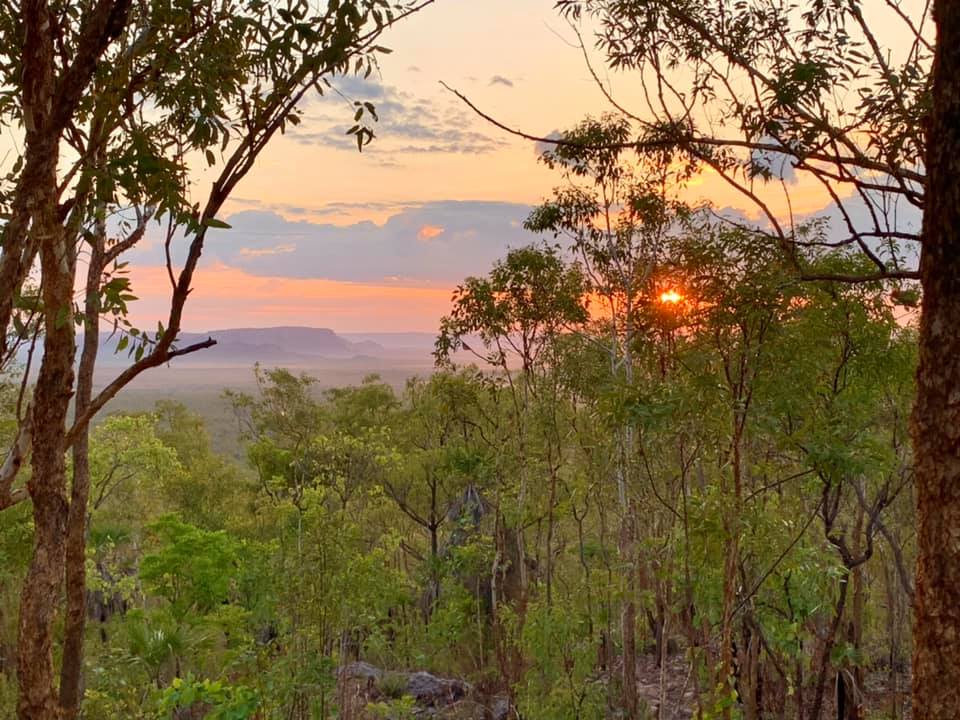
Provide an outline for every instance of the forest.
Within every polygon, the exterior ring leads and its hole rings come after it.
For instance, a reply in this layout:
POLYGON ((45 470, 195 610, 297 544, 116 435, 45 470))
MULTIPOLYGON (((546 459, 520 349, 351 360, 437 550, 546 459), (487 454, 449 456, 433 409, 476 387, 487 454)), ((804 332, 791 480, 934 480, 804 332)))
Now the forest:
MULTIPOLYGON (((222 209, 272 141, 305 120, 304 103, 339 77, 375 74, 395 23, 416 23, 434 0, 160 2, 27 0, 0 9, 6 55, 0 66, 0 118, 22 141, 0 187, 0 448, 0 716, 29 720, 351 720, 445 718, 450 720, 943 719, 960 717, 960 402, 960 8, 952 2, 721 0, 557 0, 554 11, 576 30, 592 80, 608 70, 637 78, 641 110, 612 94, 575 126, 542 137, 504 124, 455 87, 445 89, 494 130, 538 145, 538 161, 556 181, 522 223, 528 240, 456 287, 435 335, 434 369, 397 387, 375 376, 335 389, 294 368, 254 366, 255 390, 223 389, 239 452, 216 450, 201 416, 169 399, 144 412, 112 412, 109 402, 139 375, 216 343, 178 344, 208 232, 229 230, 222 209), (124 259, 152 231, 163 235, 168 313, 154 330, 130 321, 137 284, 124 259), (706 172, 725 181, 750 204, 753 214, 690 201, 686 190, 706 172), (94 383, 100 329, 113 330, 130 363, 106 384, 94 383), (834 217, 802 216, 789 202, 799 174, 829 196, 834 217), (907 207, 922 216, 922 229, 903 222, 907 207)), ((376 103, 347 98, 348 140, 360 151, 378 140, 376 103)))

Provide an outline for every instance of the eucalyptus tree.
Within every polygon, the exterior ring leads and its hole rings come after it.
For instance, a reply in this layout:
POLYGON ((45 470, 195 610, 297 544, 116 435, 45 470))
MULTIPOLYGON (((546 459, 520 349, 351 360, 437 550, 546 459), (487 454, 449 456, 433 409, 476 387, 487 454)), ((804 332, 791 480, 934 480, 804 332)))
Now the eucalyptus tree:
MULTIPOLYGON (((641 348, 653 348, 660 336, 657 308, 661 291, 667 291, 673 279, 664 276, 665 252, 686 210, 674 197, 675 171, 670 168, 666 157, 652 157, 636 168, 624 143, 632 134, 629 119, 606 115, 599 119, 588 118, 560 136, 558 145, 542 154, 541 161, 562 174, 564 181, 543 204, 534 209, 524 224, 526 229, 566 240, 569 252, 580 261, 586 281, 585 289, 596 302, 594 326, 588 336, 607 353, 609 376, 625 398, 636 383, 641 382, 641 348)), ((636 467, 638 457, 637 428, 627 409, 612 422, 617 438, 615 473, 621 511, 620 560, 634 570, 626 574, 621 623, 624 701, 628 717, 638 716, 634 662, 627 660, 636 656, 635 642, 637 578, 648 561, 638 556, 636 467)))
MULTIPOLYGON (((737 611, 746 601, 741 595, 740 576, 745 566, 740 546, 746 533, 747 499, 757 483, 751 467, 759 461, 749 456, 759 402, 757 389, 761 380, 771 372, 770 349, 780 328, 789 320, 791 303, 799 294, 788 269, 773 246, 760 242, 747 231, 706 223, 696 226, 691 234, 674 242, 671 253, 676 273, 682 278, 692 306, 685 323, 694 352, 701 354, 698 363, 687 359, 687 365, 697 365, 713 379, 701 387, 714 389, 706 392, 705 415, 710 428, 706 443, 712 447, 708 455, 715 463, 719 473, 717 484, 724 501, 721 519, 724 542, 720 625, 721 633, 717 687, 722 696, 733 693, 736 645, 737 611)), ((724 704, 724 715, 730 717, 730 704, 724 704)))
MULTIPOLYGON (((491 572, 494 584, 493 608, 496 613, 499 601, 514 607, 519 619, 515 633, 522 631, 523 613, 533 587, 525 531, 537 518, 534 494, 540 485, 535 482, 539 470, 546 471, 551 489, 546 511, 552 523, 562 442, 553 425, 556 416, 542 416, 547 422, 545 427, 535 427, 532 419, 537 405, 555 403, 557 386, 549 378, 553 344, 564 333, 585 323, 588 314, 584 303, 586 284, 580 268, 565 261, 557 247, 532 245, 509 251, 485 277, 469 277, 455 290, 451 313, 442 319, 434 353, 438 364, 452 364, 458 351, 470 353, 498 373, 493 380, 496 395, 504 400, 503 420, 498 426, 496 453, 498 484, 493 500, 498 513, 496 549, 491 572), (512 508, 504 501, 515 500, 512 508)), ((520 678, 522 660, 505 640, 497 643, 504 678, 512 685, 520 678)))
POLYGON ((393 440, 400 459, 391 472, 384 475, 383 488, 402 513, 427 534, 427 552, 415 550, 417 543, 404 549, 426 560, 430 581, 425 614, 429 617, 439 597, 441 576, 441 530, 452 525, 451 535, 458 532, 457 524, 466 498, 479 498, 487 490, 489 469, 489 450, 481 440, 484 390, 471 373, 437 372, 427 379, 414 378, 408 381, 403 396, 403 406, 394 423, 393 440))
MULTIPOLYGON (((840 678, 859 677, 848 698, 863 698, 858 634, 843 623, 862 627, 863 565, 873 557, 874 539, 887 518, 883 513, 909 486, 909 456, 902 448, 903 423, 894 420, 910 387, 912 333, 898 327, 881 282, 856 286, 801 283, 778 249, 742 230, 710 223, 670 243, 669 268, 683 281, 688 297, 673 352, 676 366, 661 400, 653 396, 649 413, 659 405, 689 429, 700 450, 693 458, 700 479, 681 495, 683 563, 698 580, 689 608, 719 628, 718 682, 713 695, 716 710, 730 715, 738 704, 747 718, 760 718, 777 691, 764 683, 764 653, 773 661, 765 666, 788 682, 786 667, 793 660, 797 710, 818 717, 839 649, 849 648, 840 678), (804 693, 804 648, 809 622, 826 618, 811 658, 815 679, 813 704, 804 693), (852 610, 846 600, 849 579, 858 597, 852 610), (693 421, 684 423, 684 406, 697 404, 693 421), (823 520, 825 537, 817 538, 816 519, 823 520)), ((847 255, 805 252, 805 261, 828 271, 859 271, 863 265, 847 255)), ((656 430, 655 439, 676 433, 672 421, 656 430)), ((704 644, 693 632, 687 638, 693 648, 704 644)))
POLYGON ((225 529, 229 521, 244 518, 244 509, 256 491, 256 483, 234 458, 218 454, 211 448, 211 438, 201 417, 176 401, 165 400, 157 402, 152 415, 155 419, 153 433, 160 442, 172 451, 183 470, 163 475, 160 485, 165 506, 179 513, 182 519, 189 524, 211 530, 225 529))
MULTIPOLYGON (((837 687, 845 691, 849 720, 865 717, 862 700, 867 659, 864 635, 867 597, 870 591, 868 577, 879 563, 888 562, 889 573, 897 578, 896 592, 909 600, 914 591, 903 559, 904 546, 892 530, 895 506, 900 505, 912 520, 913 510, 909 506, 913 478, 912 455, 909 448, 907 422, 916 364, 914 328, 901 327, 880 283, 849 285, 832 283, 810 288, 786 329, 776 362, 780 382, 791 390, 780 393, 780 415, 773 420, 779 426, 780 446, 797 454, 797 462, 808 472, 807 493, 819 495, 818 512, 823 534, 842 571, 837 583, 836 600, 818 658, 812 717, 820 716, 831 665, 837 665, 837 687), (803 347, 817 347, 816 357, 800 360, 803 347), (891 561, 883 559, 878 546, 887 544, 891 561)), ((863 265, 856 257, 824 257, 824 264, 854 271, 863 265)))
MULTIPOLYGON (((0 360, 7 367, 20 344, 42 342, 38 381, 31 399, 21 404, 18 432, 0 472, 0 508, 30 498, 35 526, 34 555, 21 597, 18 651, 19 716, 30 718, 75 717, 80 700, 83 623, 83 539, 89 479, 82 467, 88 421, 121 389, 141 372, 213 342, 178 348, 176 341, 193 276, 209 228, 225 226, 216 214, 275 134, 298 121, 297 105, 338 73, 373 70, 382 33, 397 20, 429 3, 391 3, 387 0, 324 3, 315 7, 305 2, 143 3, 115 0, 53 5, 43 0, 32 0, 19 9, 9 5, 0 16, 0 25, 13 46, 0 81, 2 121, 24 140, 6 180, 0 270, 0 360), (141 239, 151 217, 165 221, 171 291, 169 315, 154 334, 125 327, 134 362, 94 397, 90 388, 99 316, 123 321, 131 287, 114 263, 141 239), (59 699, 55 698, 52 653, 54 623, 65 569, 69 569, 67 630, 59 699), (191 199, 190 168, 205 160, 217 170, 204 201, 191 199), (89 247, 86 312, 76 311, 73 298, 82 246, 89 247), (76 323, 85 323, 88 342, 79 378, 74 373, 76 323), (65 452, 79 443, 79 467, 68 502, 65 452), (108 237, 103 218, 121 211, 131 220, 116 238, 108 237), (179 231, 185 235, 185 261, 176 269, 170 250, 179 231), (15 483, 29 456, 31 470, 25 486, 15 483), (68 403, 76 391, 76 416, 67 428, 68 403), (25 283, 36 268, 37 291, 25 283)), ((373 134, 362 118, 371 108, 358 103, 353 133, 361 147, 373 134)))

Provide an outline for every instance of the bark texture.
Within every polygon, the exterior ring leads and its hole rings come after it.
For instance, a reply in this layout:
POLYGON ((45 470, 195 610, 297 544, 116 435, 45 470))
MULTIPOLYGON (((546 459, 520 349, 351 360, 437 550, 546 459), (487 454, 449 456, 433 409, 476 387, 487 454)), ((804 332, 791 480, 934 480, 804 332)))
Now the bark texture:
POLYGON ((913 672, 913 707, 916 720, 953 720, 960 717, 960 1, 939 0, 933 4, 938 35, 933 75, 933 98, 927 133, 927 190, 924 216, 921 270, 923 290, 917 399, 913 418, 918 534, 918 556, 915 601, 913 672))
POLYGON ((54 671, 52 653, 56 615, 63 585, 66 530, 68 507, 66 494, 65 441, 67 412, 73 386, 75 343, 73 319, 70 311, 73 287, 73 251, 64 241, 60 224, 43 222, 35 229, 44 233, 41 243, 41 260, 44 271, 45 332, 44 355, 35 391, 33 411, 34 434, 31 477, 27 486, 32 500, 35 531, 34 552, 21 594, 18 646, 18 713, 21 720, 54 720, 59 717, 59 704, 54 692, 54 671))
POLYGON ((24 3, 23 63, 24 67, 23 104, 26 133, 25 163, 32 166, 29 193, 25 202, 29 210, 31 243, 39 248, 43 286, 44 355, 37 382, 32 409, 33 441, 32 474, 26 486, 33 503, 34 537, 33 557, 22 588, 18 633, 18 716, 23 720, 55 720, 60 712, 53 690, 53 665, 52 650, 56 610, 63 582, 64 542, 67 511, 64 451, 65 420, 73 381, 74 340, 72 314, 73 266, 72 251, 66 247, 57 209, 57 169, 59 132, 51 128, 52 99, 55 93, 52 31, 53 18, 46 3, 33 1, 24 3))
MULTIPOLYGON (((83 689, 84 638, 87 613, 86 553, 90 480, 89 447, 89 430, 84 426, 73 445, 73 471, 65 553, 65 569, 66 611, 60 683, 60 703, 64 720, 73 720, 79 716, 83 689)), ((91 242, 86 291, 84 322, 85 329, 82 352, 78 371, 75 416, 83 415, 92 399, 93 379, 99 341, 99 311, 98 296, 100 276, 103 269, 106 231, 105 222, 100 214, 91 242)))

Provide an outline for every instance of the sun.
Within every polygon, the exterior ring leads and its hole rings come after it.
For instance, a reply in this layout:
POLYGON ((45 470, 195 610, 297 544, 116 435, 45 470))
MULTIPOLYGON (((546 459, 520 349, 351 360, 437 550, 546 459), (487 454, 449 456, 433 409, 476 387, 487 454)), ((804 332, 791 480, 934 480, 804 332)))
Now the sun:
POLYGON ((661 293, 659 297, 661 303, 668 304, 679 304, 684 298, 684 296, 675 290, 671 289, 661 293))

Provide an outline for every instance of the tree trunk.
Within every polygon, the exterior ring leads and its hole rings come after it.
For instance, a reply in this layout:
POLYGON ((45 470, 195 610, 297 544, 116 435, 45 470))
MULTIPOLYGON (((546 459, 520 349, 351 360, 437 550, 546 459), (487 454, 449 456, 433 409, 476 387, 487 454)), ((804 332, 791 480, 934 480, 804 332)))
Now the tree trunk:
MULTIPOLYGON (((736 566, 739 555, 738 528, 730 521, 727 525, 727 538, 725 542, 725 557, 724 561, 720 659, 720 669, 717 686, 719 692, 725 696, 732 693, 735 687, 733 634, 734 630, 734 613, 736 597, 736 566)), ((725 702, 723 706, 723 719, 730 720, 733 716, 733 704, 725 702)))
POLYGON ((754 624, 746 617, 741 624, 741 645, 739 649, 739 682, 740 698, 744 720, 760 720, 761 716, 760 697, 760 641, 754 624))
POLYGON ((625 567, 625 581, 623 605, 621 609, 621 619, 623 704, 624 718, 628 720, 637 720, 639 716, 639 703, 637 691, 636 660, 637 656, 636 641, 636 588, 637 562, 635 540, 635 513, 632 501, 629 500, 621 531, 620 546, 620 561, 625 567))
POLYGON ((553 595, 552 591, 553 575, 553 555, 555 516, 557 497, 557 470, 551 457, 547 521, 545 571, 546 604, 548 608, 552 606, 553 595))
POLYGON ((849 571, 840 578, 838 599, 833 618, 826 637, 823 642, 823 648, 820 657, 813 706, 810 716, 811 720, 820 720, 823 706, 829 672, 831 665, 831 655, 842 620, 844 616, 849 584, 849 571))
MULTIPOLYGON (((852 682, 846 697, 846 720, 863 720, 864 710, 862 699, 865 685, 865 677, 864 668, 859 656, 863 648, 863 629, 866 606, 866 583, 865 579, 866 563, 862 563, 851 570, 853 590, 851 616, 848 628, 848 641, 855 650, 858 657, 857 661, 851 669, 850 678, 852 682)), ((854 533, 854 543, 853 552, 855 557, 861 557, 862 549, 862 539, 865 517, 864 506, 858 503, 854 533)), ((852 481, 863 485, 862 477, 852 481)))
POLYGON ((39 246, 42 278, 44 352, 33 401, 32 473, 26 485, 33 505, 34 545, 30 566, 22 587, 18 633, 18 715, 21 720, 56 720, 60 711, 54 692, 52 648, 56 613, 62 587, 67 506, 65 470, 65 423, 73 380, 74 338, 72 307, 74 249, 66 243, 58 212, 57 174, 59 133, 49 128, 54 86, 52 18, 48 4, 34 0, 23 3, 24 33, 22 51, 23 77, 23 110, 26 139, 25 159, 31 241, 39 246))
POLYGON ((33 402, 33 440, 32 473, 27 486, 32 501, 35 532, 33 557, 21 594, 18 648, 19 717, 23 720, 56 720, 60 714, 54 691, 52 648, 56 614, 62 591, 67 515, 65 452, 66 420, 74 377, 75 341, 72 302, 75 255, 73 247, 67 242, 59 222, 56 199, 56 143, 50 143, 46 149, 50 153, 49 174, 37 189, 38 206, 31 231, 39 236, 43 289, 45 342, 44 351, 33 402))
MULTIPOLYGON (((73 471, 70 506, 68 515, 65 566, 66 588, 66 610, 63 655, 60 678, 60 701, 64 720, 74 720, 78 717, 83 691, 83 651, 87 612, 86 556, 88 507, 90 483, 89 448, 89 430, 85 427, 72 447, 73 471)), ((86 299, 84 321, 84 339, 77 381, 77 393, 75 401, 75 416, 83 415, 89 405, 92 395, 93 378, 99 341, 99 283, 102 270, 106 234, 105 219, 100 215, 92 242, 86 285, 86 299)))
MULTIPOLYGON (((65 560, 66 602, 63 655, 60 677, 60 699, 64 720, 73 720, 78 716, 82 691, 83 647, 86 621, 86 524, 90 477, 88 432, 84 430, 78 437, 73 448, 73 478, 66 534, 65 560)), ((87 355, 85 347, 83 355, 87 355)))
POLYGON ((960 3, 949 0, 934 1, 934 15, 938 33, 933 74, 933 100, 927 128, 926 186, 921 273, 923 290, 917 396, 913 419, 917 503, 918 545, 913 662, 913 707, 916 720, 945 720, 960 717, 960 182, 960 3))
MULTIPOLYGON (((735 686, 734 651, 733 643, 737 590, 737 570, 740 551, 739 544, 741 529, 741 511, 743 491, 743 461, 742 450, 744 437, 745 411, 740 406, 734 410, 731 460, 732 464, 733 496, 725 523, 727 535, 725 546, 725 553, 723 577, 723 587, 719 691, 725 694, 733 692, 735 686)), ((723 718, 729 720, 733 715, 733 703, 725 703, 723 707, 723 718)))
MULTIPOLYGON (((796 700, 796 713, 797 720, 805 720, 804 672, 803 665, 803 661, 798 657, 794 666, 794 680, 796 700)), ((801 644, 800 650, 802 654, 803 649, 801 644)))

